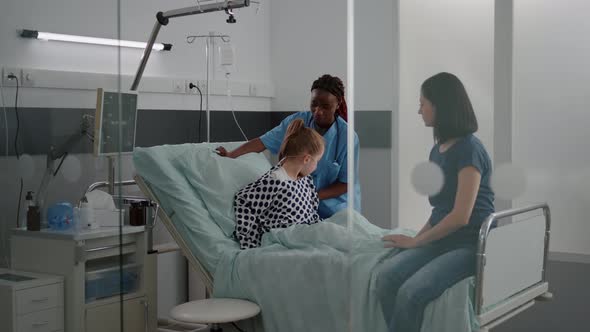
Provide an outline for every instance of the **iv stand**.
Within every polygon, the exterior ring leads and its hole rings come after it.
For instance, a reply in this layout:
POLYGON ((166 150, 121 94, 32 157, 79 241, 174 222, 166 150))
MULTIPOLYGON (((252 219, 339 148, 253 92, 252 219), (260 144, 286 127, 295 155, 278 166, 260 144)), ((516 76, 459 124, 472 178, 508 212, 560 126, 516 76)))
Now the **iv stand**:
MULTIPOLYGON (((231 12, 232 9, 246 7, 250 6, 250 0, 233 1, 227 0, 226 1, 204 5, 200 5, 173 10, 165 12, 158 12, 156 16, 157 20, 154 26, 143 55, 130 90, 136 91, 144 71, 155 41, 161 27, 168 24, 170 18, 180 17, 219 11, 231 12)), ((211 36, 208 36, 206 49, 207 55, 207 84, 206 97, 207 137, 207 142, 210 142, 210 119, 209 98, 210 94, 209 83, 209 64, 210 42, 211 36)))
POLYGON ((206 96, 205 100, 206 106, 207 130, 207 142, 210 142, 210 106, 209 102, 210 94, 210 69, 211 65, 210 62, 212 43, 214 47, 213 38, 220 38, 224 42, 230 42, 230 35, 217 35, 213 32, 209 32, 211 33, 207 35, 195 35, 187 36, 187 43, 191 44, 198 38, 206 38, 205 52, 206 54, 206 96))
MULTIPOLYGON (((225 11, 229 14, 232 9, 238 8, 249 7, 252 0, 226 0, 221 2, 203 5, 197 3, 197 6, 188 7, 164 12, 159 12, 155 15, 157 20, 153 28, 139 65, 130 90, 133 91, 137 91, 141 79, 154 44, 161 27, 168 24, 170 18, 180 17, 207 13, 219 11, 225 11)), ((109 175, 109 191, 114 189, 114 175, 109 175)), ((210 118, 207 114, 207 136, 209 142, 210 136, 210 118)), ((209 92, 209 84, 207 84, 207 108, 209 113, 209 104, 208 100, 209 92)), ((114 171, 113 165, 109 165, 109 172, 114 171)), ((233 18, 232 14, 229 18, 233 18)), ((151 248, 151 241, 149 245, 151 248)))

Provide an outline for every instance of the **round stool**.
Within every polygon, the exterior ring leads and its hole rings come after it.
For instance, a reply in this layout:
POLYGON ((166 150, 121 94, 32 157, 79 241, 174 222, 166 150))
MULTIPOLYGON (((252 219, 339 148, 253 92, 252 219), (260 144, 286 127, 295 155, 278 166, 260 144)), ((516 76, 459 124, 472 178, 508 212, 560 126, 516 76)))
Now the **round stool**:
POLYGON ((211 332, 218 332, 223 331, 218 324, 225 323, 231 323, 257 316, 260 312, 260 307, 256 304, 252 302, 238 299, 220 298, 212 298, 184 303, 173 308, 170 313, 172 319, 181 322, 197 324, 211 324, 211 332))

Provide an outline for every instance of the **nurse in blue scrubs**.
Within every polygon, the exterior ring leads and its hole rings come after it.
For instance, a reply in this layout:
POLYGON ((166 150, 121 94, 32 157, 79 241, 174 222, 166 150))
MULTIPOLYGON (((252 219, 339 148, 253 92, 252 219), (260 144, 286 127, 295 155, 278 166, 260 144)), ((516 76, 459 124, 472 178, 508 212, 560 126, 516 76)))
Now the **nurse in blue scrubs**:
MULTIPOLYGON (((236 158, 244 154, 252 152, 261 152, 267 149, 274 154, 278 153, 287 128, 291 120, 302 118, 306 126, 314 129, 325 138, 325 151, 315 171, 312 175, 320 199, 319 214, 322 218, 327 218, 348 206, 348 200, 347 185, 348 181, 347 152, 347 110, 343 82, 337 77, 325 74, 312 83, 310 110, 293 114, 284 119, 279 125, 263 135, 249 141, 232 151, 228 151, 222 147, 217 148, 220 155, 232 158, 236 158)), ((354 139, 354 152, 355 174, 354 179, 355 201, 351 202, 355 210, 360 212, 361 204, 360 187, 358 173, 359 151, 359 140, 355 132, 354 139)))

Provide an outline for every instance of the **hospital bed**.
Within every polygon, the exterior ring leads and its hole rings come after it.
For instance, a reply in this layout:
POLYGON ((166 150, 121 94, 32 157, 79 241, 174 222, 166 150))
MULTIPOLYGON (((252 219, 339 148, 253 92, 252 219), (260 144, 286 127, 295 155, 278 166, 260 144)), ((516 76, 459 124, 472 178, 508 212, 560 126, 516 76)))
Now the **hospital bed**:
MULTIPOLYGON (((307 229, 290 229, 268 234, 265 248, 242 251, 223 229, 230 225, 221 225, 215 217, 217 212, 200 209, 193 207, 193 200, 200 205, 206 195, 215 195, 215 172, 230 171, 233 178, 247 163, 262 163, 262 155, 251 154, 243 160, 232 160, 219 157, 210 151, 216 144, 186 144, 175 146, 163 146, 137 150, 134 157, 137 174, 135 178, 137 185, 147 197, 159 204, 158 216, 204 283, 209 294, 248 299, 259 304, 262 310, 262 321, 252 326, 256 331, 335 330, 325 327, 338 320, 328 320, 329 316, 334 314, 334 308, 310 318, 301 316, 285 307, 285 315, 275 307, 286 306, 291 297, 300 302, 309 304, 325 301, 342 302, 347 295, 349 304, 335 308, 341 314, 347 313, 350 317, 339 317, 348 331, 379 331, 385 328, 383 318, 372 294, 372 269, 355 269, 355 252, 367 252, 356 261, 368 261, 367 257, 384 259, 392 252, 382 248, 380 241, 344 249, 343 271, 350 271, 341 284, 356 289, 347 291, 313 289, 310 293, 318 293, 315 299, 297 299, 299 293, 319 285, 306 283, 310 277, 289 278, 299 265, 325 261, 321 252, 340 246, 341 242, 320 240, 321 244, 309 252, 301 242, 314 235, 307 229), (267 265, 276 267, 289 284, 267 291, 255 284, 261 276, 256 269, 264 270, 267 265), (243 162, 233 170, 224 169, 233 162, 243 162), (193 177, 203 179, 203 188, 197 188, 201 185, 193 177), (290 241, 293 237, 304 233, 301 238, 290 241), (218 282, 224 284, 221 290, 216 288, 218 282), (281 266, 283 260, 292 260, 281 266)), ((456 284, 426 308, 422 331, 486 331, 502 323, 534 305, 537 300, 551 299, 546 273, 551 220, 549 207, 546 203, 494 213, 482 225, 478 241, 476 275, 456 284)), ((389 232, 370 225, 358 218, 361 237, 378 239, 377 235, 389 232)), ((324 288, 339 282, 331 280, 324 288)), ((261 174, 266 166, 262 165, 257 171, 261 174)), ((249 172, 252 179, 260 175, 249 172)), ((218 190, 228 185, 221 183, 218 190)), ((223 200, 228 197, 212 197, 223 200)), ((246 183, 250 179, 239 179, 246 183)), ((322 270, 317 265, 314 270, 322 270)))

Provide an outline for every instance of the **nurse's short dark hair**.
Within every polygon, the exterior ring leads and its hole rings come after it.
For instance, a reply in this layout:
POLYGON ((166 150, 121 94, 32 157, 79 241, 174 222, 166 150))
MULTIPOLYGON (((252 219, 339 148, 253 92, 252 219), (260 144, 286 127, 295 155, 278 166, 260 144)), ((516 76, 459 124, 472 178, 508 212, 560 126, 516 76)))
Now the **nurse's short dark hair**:
POLYGON ((465 88, 461 81, 455 75, 445 72, 441 72, 425 80, 421 87, 421 95, 433 104, 435 112, 434 126, 434 138, 439 143, 444 143, 450 139, 462 137, 476 132, 478 129, 478 123, 472 105, 465 88))

